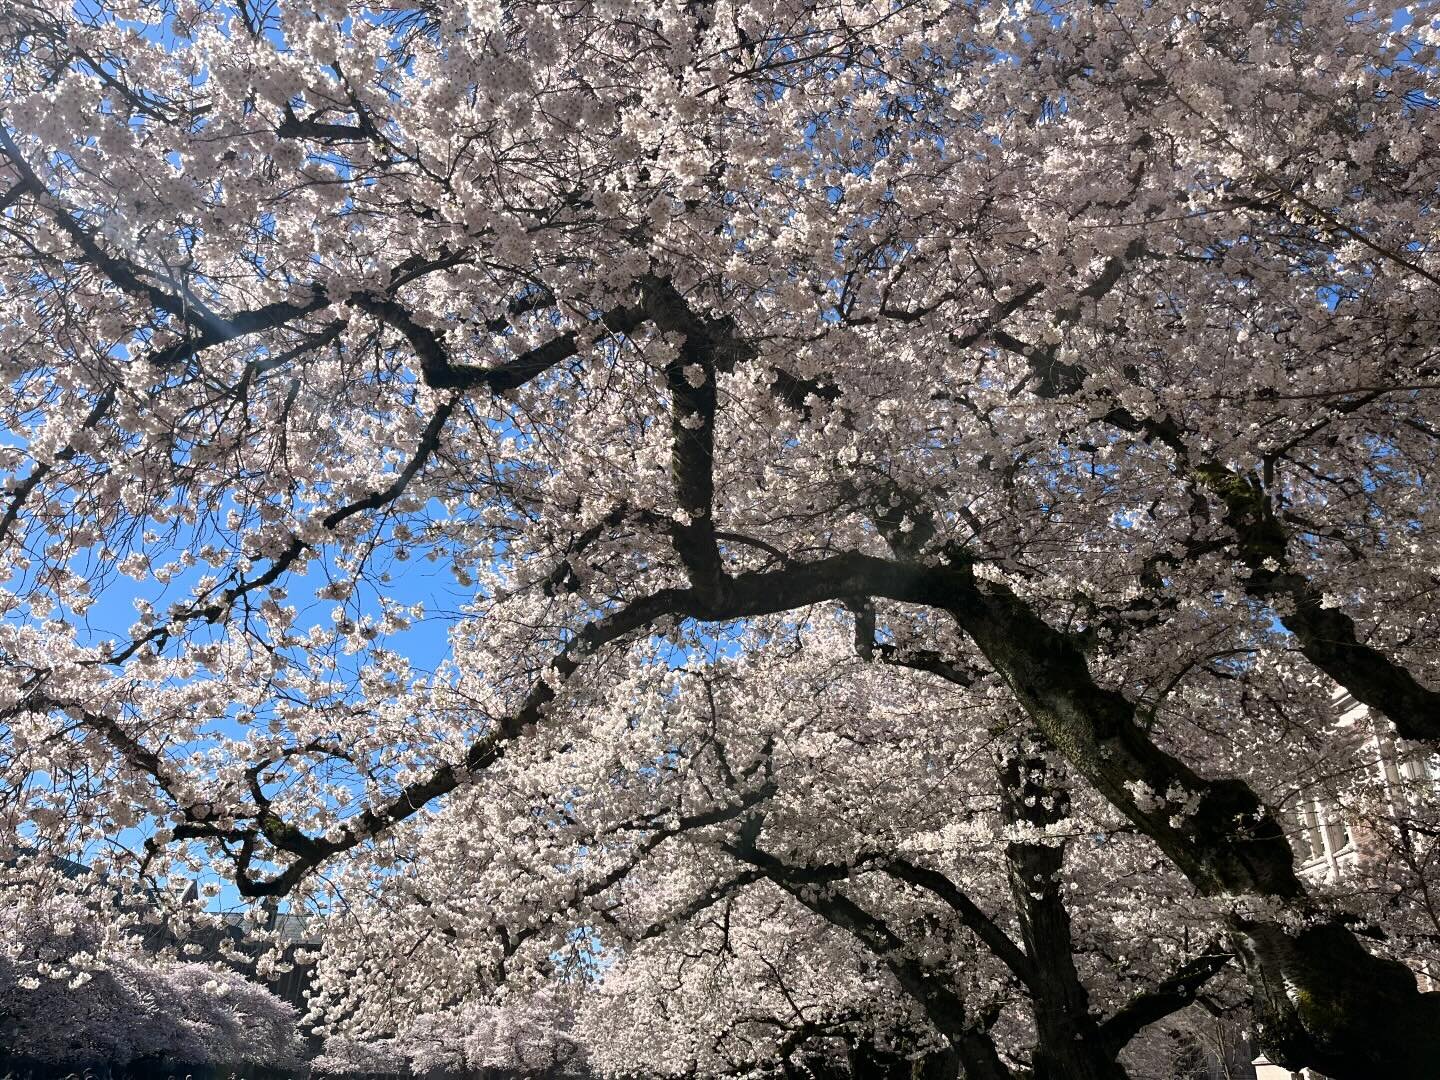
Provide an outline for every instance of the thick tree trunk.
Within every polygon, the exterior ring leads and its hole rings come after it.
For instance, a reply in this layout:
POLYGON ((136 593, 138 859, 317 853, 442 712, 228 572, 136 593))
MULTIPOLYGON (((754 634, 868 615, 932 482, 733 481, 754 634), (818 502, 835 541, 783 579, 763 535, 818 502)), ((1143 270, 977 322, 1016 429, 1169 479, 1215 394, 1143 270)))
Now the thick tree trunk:
MULTIPOLYGON (((1126 1073, 1090 1012, 1088 994, 1074 965, 1074 948, 1069 915, 1064 905, 1059 878, 1064 858, 1063 844, 1010 842, 1006 848, 1011 893, 1016 902, 1022 938, 1037 978, 1031 991, 1038 1039, 1032 1060, 1034 1080, 1126 1080, 1126 1073)), ((1069 796, 1053 776, 1041 751, 1019 746, 1000 767, 1002 813, 1007 823, 1042 828, 1062 822, 1069 816, 1069 796)))
POLYGON ((1235 922, 1232 928, 1261 1020, 1261 1042, 1274 1061, 1292 1068, 1312 1067, 1338 1080, 1433 1080, 1440 1072, 1440 995, 1420 992, 1413 974, 1394 961, 1371 954, 1339 919, 1312 903, 1295 872, 1293 852, 1279 824, 1243 780, 1207 780, 1153 742, 1136 721, 1134 707, 1122 694, 1096 685, 1078 648, 1003 587, 975 582, 962 572, 947 581, 943 599, 924 589, 922 602, 947 607, 1006 682, 1039 729, 1092 785, 1154 841, 1205 896, 1254 897, 1280 904, 1283 917, 1235 922))
POLYGON ((1348 929, 1330 920, 1293 932, 1271 923, 1236 919, 1232 921, 1232 939, 1245 964, 1253 989, 1260 1041, 1272 1061, 1293 1069, 1309 1067, 1337 1080, 1368 1080, 1379 1077, 1440 1078, 1440 995, 1417 992, 1415 975, 1404 965, 1369 954, 1348 929))
POLYGON ((951 1049, 930 1054, 916 1063, 917 1067, 912 1074, 913 1080, 956 1080, 961 1077, 959 1056, 951 1049))

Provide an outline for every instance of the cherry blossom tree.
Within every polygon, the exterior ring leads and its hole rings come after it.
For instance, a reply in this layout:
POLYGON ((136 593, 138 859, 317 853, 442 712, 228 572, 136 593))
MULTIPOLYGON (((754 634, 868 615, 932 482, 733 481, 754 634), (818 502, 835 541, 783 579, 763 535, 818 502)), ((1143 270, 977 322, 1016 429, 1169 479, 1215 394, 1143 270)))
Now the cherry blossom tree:
POLYGON ((1174 873, 1103 801, 1076 807, 1057 775, 1053 752, 1032 738, 1018 743, 999 712, 958 739, 943 704, 929 714, 907 700, 915 687, 902 672, 877 673, 854 655, 850 634, 833 631, 747 649, 745 665, 713 664, 680 676, 657 663, 648 694, 627 682, 627 699, 674 704, 647 716, 631 713, 624 760, 664 761, 663 773, 618 785, 615 760, 596 759, 588 774, 562 759, 548 777, 513 754, 496 772, 528 784, 552 822, 539 845, 517 850, 476 876, 469 847, 433 849, 428 835, 401 861, 400 878, 344 881, 345 896, 380 898, 352 918, 365 935, 321 958, 320 1010, 346 1031, 393 1045, 416 1037, 393 1031, 394 1003, 368 989, 398 967, 436 973, 410 998, 428 1032, 481 982, 552 989, 556 976, 570 984, 580 1017, 575 1035, 604 1074, 715 1075, 816 1068, 816 1056, 857 1076, 922 1067, 938 1076, 1121 1077, 1120 1055, 1140 1036, 1201 997, 1217 1009, 1233 1008, 1234 986, 1219 976, 1231 966, 1214 910, 1161 898, 1186 892, 1174 873), (1106 874, 1130 883, 1117 897, 1106 874), (588 929, 564 936, 577 917, 588 929))
POLYGON ((296 1010, 253 981, 223 967, 167 960, 147 953, 134 938, 107 934, 91 906, 53 894, 43 908, 23 900, 4 910, 0 944, 0 1053, 59 1066, 124 1066, 145 1058, 192 1065, 258 1063, 282 1068, 299 1062, 296 1010))
MULTIPOLYGON (((1021 881, 1001 928, 1024 963, 1066 966, 1060 909, 1029 888, 1081 849, 1024 832, 1109 814, 1128 837, 1073 877, 1110 926, 1126 860, 1151 859, 1143 881, 1223 928, 1223 947, 1153 955, 1152 992, 1195 957, 1234 952, 1267 1053, 1339 1077, 1427 1075, 1440 1050, 1440 999, 1422 990, 1363 896, 1349 904, 1299 877, 1284 814, 1302 770, 1335 760, 1334 685, 1370 707, 1395 738, 1433 746, 1440 729, 1433 476, 1436 460, 1436 11, 1324 3, 1062 4, 427 1, 409 9, 265 0, 88 0, 73 7, 9 0, 0 10, 0 261, 7 483, 0 518, 6 857, 19 861, 81 851, 112 879, 223 872, 240 896, 362 912, 326 945, 332 971, 373 970, 382 955, 412 974, 369 984, 420 1014, 501 975, 507 957, 597 965, 592 925, 636 866, 668 864, 653 915, 687 911, 731 862, 880 962, 932 1033, 956 1054, 988 1013, 880 933, 895 896, 867 899, 868 877, 895 878, 965 926, 954 947, 1010 951, 902 866, 978 889, 944 859, 912 861, 886 819, 953 746, 972 741, 1021 795, 995 853, 1021 881), (817 732, 865 731, 877 700, 895 695, 918 716, 915 740, 883 739, 858 776, 818 772, 817 732), (809 635, 843 672, 830 681, 787 669, 771 651, 809 635), (761 810, 773 758, 828 798, 761 810), (809 710, 747 743, 749 701, 788 701, 809 710), (694 812, 676 800, 691 767, 714 791, 694 812), (444 629, 444 656, 433 664, 409 644, 444 629), (709 668, 739 696, 711 713, 709 668)), ((1025 994, 1042 1062, 1085 993, 1121 1014, 1097 972, 1025 994)), ((1393 895, 1412 928, 1431 877, 1415 858, 1393 895)))
MULTIPOLYGON (((573 1034, 565 1001, 543 991, 514 1002, 486 1005, 470 1000, 450 1010, 420 1016, 400 1026, 392 1036, 360 1042, 340 1035, 329 1038, 313 1067, 321 1074, 370 1074, 408 1071, 415 1075, 507 1075, 559 1077, 588 1075, 585 1049, 573 1034)), ((624 1071, 633 1072, 633 1062, 629 1062, 624 1071)))

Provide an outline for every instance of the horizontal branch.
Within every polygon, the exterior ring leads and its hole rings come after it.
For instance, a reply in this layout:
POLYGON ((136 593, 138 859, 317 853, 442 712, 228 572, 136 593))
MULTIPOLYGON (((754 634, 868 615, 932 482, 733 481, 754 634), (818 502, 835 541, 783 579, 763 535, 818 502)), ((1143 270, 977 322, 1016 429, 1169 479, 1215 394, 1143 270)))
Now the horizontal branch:
MULTIPOLYGON (((485 389, 498 394, 517 388, 578 353, 579 334, 575 331, 567 331, 500 364, 490 367, 454 363, 440 335, 415 320, 407 307, 392 298, 372 293, 356 293, 350 300, 353 305, 400 332, 409 343, 420 365, 423 379, 431 388, 461 390, 485 389)), ((600 321, 611 333, 630 334, 646 321, 643 312, 635 308, 617 307, 601 316, 600 321)))
POLYGON ((1100 1034, 1117 1053, 1146 1027, 1193 1003, 1201 988, 1227 966, 1233 958, 1231 953, 1213 945, 1180 966, 1155 987, 1133 997, 1114 1014, 1099 1025, 1100 1034))

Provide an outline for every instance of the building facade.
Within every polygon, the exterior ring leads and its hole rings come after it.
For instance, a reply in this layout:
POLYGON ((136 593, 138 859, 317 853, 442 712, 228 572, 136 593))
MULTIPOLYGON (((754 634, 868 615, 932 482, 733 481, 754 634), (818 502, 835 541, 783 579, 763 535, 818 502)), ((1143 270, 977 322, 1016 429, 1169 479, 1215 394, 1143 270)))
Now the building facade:
MULTIPOLYGON (((1367 861, 1406 842, 1405 836, 1381 837, 1375 825, 1354 820, 1332 790, 1319 786, 1302 791, 1287 816, 1302 876, 1316 884, 1337 885, 1360 874, 1367 861)), ((1338 728, 1354 734, 1364 778, 1372 785, 1396 830, 1402 834, 1423 793, 1440 788, 1440 758, 1426 747, 1403 744, 1394 738, 1389 725, 1348 693, 1338 692, 1334 700, 1338 728)), ((1257 1080, 1327 1080, 1312 1070, 1294 1072, 1274 1064, 1262 1055, 1254 1060, 1257 1080)), ((1424 989, 1440 989, 1440 970, 1434 957, 1416 957, 1409 961, 1424 989)))

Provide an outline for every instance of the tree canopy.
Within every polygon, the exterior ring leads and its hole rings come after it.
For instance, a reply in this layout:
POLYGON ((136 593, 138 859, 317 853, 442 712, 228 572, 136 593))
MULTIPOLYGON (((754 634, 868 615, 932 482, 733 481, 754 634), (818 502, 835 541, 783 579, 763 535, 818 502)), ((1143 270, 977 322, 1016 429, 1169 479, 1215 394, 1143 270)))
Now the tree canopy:
POLYGON ((0 1061, 10 1076, 18 1062, 23 1075, 26 1062, 74 1068, 126 1066, 164 1061, 185 1065, 235 1067, 249 1062, 287 1068, 301 1060, 295 1009, 250 980, 222 966, 192 962, 168 962, 147 952, 138 936, 119 934, 74 897, 57 902, 53 893, 24 895, 11 886, 4 891, 8 902, 0 921, 0 1061))
POLYGON ((584 985, 591 1061, 623 1061, 647 1027, 675 1030, 670 1073, 791 1069, 817 1040, 973 1077, 1118 1077, 1131 1040, 1202 993, 1245 1009, 1272 1059, 1339 1077, 1429 1077, 1440 1054, 1440 1002, 1405 965, 1435 954, 1434 786, 1418 782, 1400 803, 1365 777, 1370 730, 1336 725, 1337 690, 1368 707, 1382 742, 1423 754, 1440 740, 1440 555, 1433 484, 1440 449, 1437 10, 1301 0, 1007 4, 937 0, 427 0, 409 7, 281 0, 0 1, 0 462, 0 703, 4 856, 14 864, 82 856, 111 887, 198 875, 223 879, 236 902, 309 905, 330 916, 312 1019, 348 1038, 485 1005, 502 987, 584 985), (1298 873, 1293 808, 1320 790, 1372 824, 1374 858, 1343 888, 1298 873))

